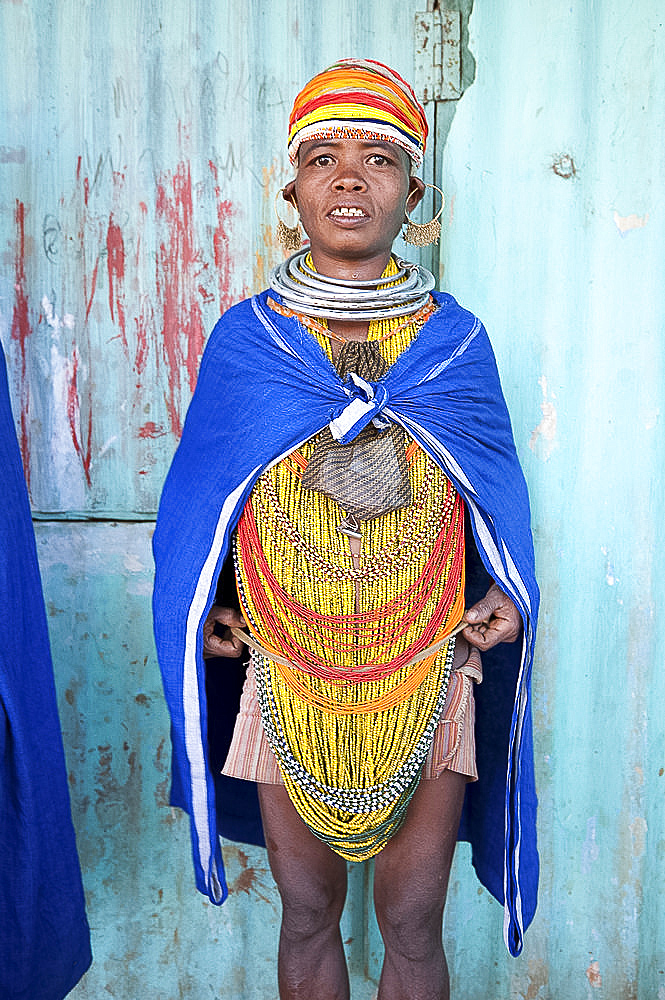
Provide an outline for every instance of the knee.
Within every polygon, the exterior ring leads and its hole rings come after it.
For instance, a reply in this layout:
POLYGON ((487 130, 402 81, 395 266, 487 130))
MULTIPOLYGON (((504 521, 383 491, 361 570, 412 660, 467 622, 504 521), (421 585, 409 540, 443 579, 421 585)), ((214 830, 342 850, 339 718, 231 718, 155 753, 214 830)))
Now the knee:
POLYGON ((419 891, 419 886, 396 886, 375 894, 375 910, 378 924, 386 949, 393 953, 399 954, 413 961, 422 961, 441 948, 444 900, 430 891, 419 891))
POLYGON ((336 932, 343 910, 346 893, 346 880, 326 881, 314 881, 301 877, 291 881, 288 885, 279 887, 282 901, 282 934, 294 941, 303 941, 321 934, 336 932))

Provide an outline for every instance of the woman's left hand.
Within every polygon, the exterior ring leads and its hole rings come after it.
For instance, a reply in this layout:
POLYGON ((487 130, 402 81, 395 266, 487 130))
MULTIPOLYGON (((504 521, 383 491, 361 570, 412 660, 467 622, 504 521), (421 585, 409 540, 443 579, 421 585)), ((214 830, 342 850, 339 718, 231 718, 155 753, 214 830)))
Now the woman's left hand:
POLYGON ((483 599, 478 602, 465 612, 464 619, 470 623, 461 633, 469 643, 483 652, 502 642, 513 642, 519 637, 522 624, 520 614, 515 603, 494 583, 483 599))

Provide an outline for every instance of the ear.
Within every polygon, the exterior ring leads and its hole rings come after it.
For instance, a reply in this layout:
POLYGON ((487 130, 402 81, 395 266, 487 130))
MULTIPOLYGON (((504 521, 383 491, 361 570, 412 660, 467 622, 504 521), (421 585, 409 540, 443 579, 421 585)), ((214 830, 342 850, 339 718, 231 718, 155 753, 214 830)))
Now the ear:
POLYGON ((297 209, 297 200, 295 192, 295 187, 296 183, 294 178, 283 188, 282 195, 283 199, 297 209))
POLYGON ((409 192, 407 196, 405 207, 405 212, 410 212, 416 207, 423 197, 425 190, 425 184, 422 179, 416 176, 411 176, 409 180, 409 192))

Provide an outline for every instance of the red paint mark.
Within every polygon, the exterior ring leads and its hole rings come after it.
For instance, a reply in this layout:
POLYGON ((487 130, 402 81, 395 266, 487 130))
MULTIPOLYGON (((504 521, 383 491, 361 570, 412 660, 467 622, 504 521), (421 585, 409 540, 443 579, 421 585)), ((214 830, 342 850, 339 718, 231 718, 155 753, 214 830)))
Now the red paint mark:
MULTIPOLYGON (((134 323, 136 339, 135 346, 134 369, 138 375, 143 375, 148 359, 150 339, 155 340, 155 333, 154 310, 148 294, 142 293, 139 298, 137 313, 134 317, 134 323)), ((147 216, 147 205, 143 202, 139 202, 139 215, 134 264, 134 271, 137 276, 141 273, 143 232, 147 216)), ((136 388, 140 388, 140 383, 136 388)))
POLYGON ((138 437, 142 439, 154 439, 163 436, 167 433, 163 425, 158 425, 151 421, 148 421, 139 428, 138 437))
POLYGON ((136 347, 134 365, 136 373, 140 375, 144 372, 146 365, 148 354, 148 333, 154 330, 154 315, 152 306, 147 295, 141 297, 139 316, 134 317, 134 321, 136 336, 136 347))
POLYGON ((157 259, 157 291, 162 311, 161 334, 163 355, 168 369, 168 390, 165 400, 172 432, 179 437, 182 429, 179 411, 180 383, 183 364, 186 371, 190 391, 193 391, 205 339, 200 305, 196 297, 197 278, 205 268, 201 251, 195 244, 191 172, 187 163, 180 163, 174 174, 162 175, 158 182, 156 212, 158 221, 166 230, 165 237, 160 243, 157 259))
POLYGON ((124 293, 125 263, 125 254, 124 241, 121 229, 114 221, 112 214, 109 219, 106 242, 109 288, 109 306, 112 322, 117 322, 120 328, 123 346, 127 353, 127 348, 124 293))
POLYGON ((232 202, 221 199, 221 192, 218 181, 218 173, 216 165, 209 160, 209 166, 215 182, 215 195, 217 207, 217 224, 213 236, 214 261, 216 270, 219 294, 220 312, 224 312, 234 303, 230 292, 231 284, 231 257, 229 245, 229 237, 230 223, 234 212, 232 202))
POLYGON ((29 430, 28 419, 30 398, 28 382, 26 376, 26 342, 31 333, 25 271, 25 205, 17 199, 15 208, 16 246, 14 264, 14 288, 15 294, 11 330, 11 336, 19 345, 21 365, 20 439, 19 441, 28 489, 30 488, 29 443, 29 430))
MULTIPOLYGON (((96 288, 99 263, 99 257, 97 257, 93 270, 91 282, 91 287, 90 296, 87 295, 87 277, 84 268, 83 276, 84 296, 86 300, 86 307, 85 322, 88 320, 94 299, 96 288)), ((85 252, 83 246, 83 236, 81 233, 81 243, 83 258, 85 260, 85 252)))
POLYGON ((92 486, 90 473, 91 461, 92 417, 92 406, 89 407, 87 432, 87 441, 83 443, 80 436, 80 400, 78 388, 78 372, 80 359, 77 347, 74 344, 73 353, 73 359, 68 380, 67 412, 72 440, 76 451, 80 459, 88 487, 92 486))

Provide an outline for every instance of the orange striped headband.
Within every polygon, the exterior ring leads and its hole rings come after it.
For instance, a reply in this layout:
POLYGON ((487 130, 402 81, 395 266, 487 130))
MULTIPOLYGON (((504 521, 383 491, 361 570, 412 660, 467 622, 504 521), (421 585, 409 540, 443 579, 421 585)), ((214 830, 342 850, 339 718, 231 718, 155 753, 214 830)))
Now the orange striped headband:
POLYGON ((295 99, 289 122, 288 154, 291 161, 295 165, 301 142, 317 139, 342 138, 365 138, 394 142, 406 151, 417 168, 422 164, 428 130, 425 114, 411 86, 390 68, 375 60, 342 59, 310 80, 295 99))

